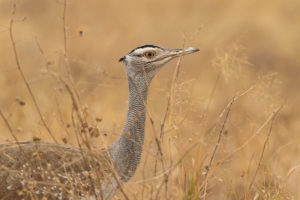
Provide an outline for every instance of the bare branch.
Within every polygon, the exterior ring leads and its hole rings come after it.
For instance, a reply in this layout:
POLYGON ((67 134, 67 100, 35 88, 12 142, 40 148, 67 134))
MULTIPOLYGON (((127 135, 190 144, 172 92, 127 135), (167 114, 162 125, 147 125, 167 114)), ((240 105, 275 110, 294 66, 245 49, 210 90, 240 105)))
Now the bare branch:
POLYGON ((203 196, 204 200, 206 199, 206 194, 208 182, 208 175, 210 171, 212 164, 213 161, 218 148, 220 145, 223 134, 224 128, 228 120, 229 114, 231 110, 232 106, 236 99, 236 97, 234 97, 231 101, 228 108, 224 121, 221 128, 219 132, 217 143, 214 149, 209 162, 208 166, 205 168, 207 169, 204 180, 204 192, 203 196))
POLYGON ((2 118, 4 122, 9 130, 10 133, 14 139, 19 148, 21 152, 24 156, 30 165, 31 164, 33 166, 31 161, 28 156, 23 149, 20 144, 16 136, 7 119, 4 115, 0 109, 0 115, 2 118))
POLYGON ((273 124, 274 121, 281 109, 282 109, 283 105, 279 107, 273 114, 271 121, 271 123, 267 137, 265 140, 262 151, 260 157, 259 162, 254 175, 250 183, 248 190, 250 190, 252 187, 258 172, 262 162, 263 157, 266 147, 267 144, 270 138, 271 132, 272 132, 273 124))
POLYGON ((16 5, 14 5, 12 12, 12 16, 10 20, 10 24, 9 29, 10 38, 13 49, 14 54, 17 67, 18 70, 23 80, 30 95, 35 107, 37 112, 38 112, 40 119, 42 122, 47 131, 55 143, 58 143, 56 139, 52 133, 45 120, 39 107, 34 95, 30 86, 25 76, 20 63, 18 56, 14 38, 13 33, 13 28, 14 22, 13 17, 15 13, 16 9, 16 5))

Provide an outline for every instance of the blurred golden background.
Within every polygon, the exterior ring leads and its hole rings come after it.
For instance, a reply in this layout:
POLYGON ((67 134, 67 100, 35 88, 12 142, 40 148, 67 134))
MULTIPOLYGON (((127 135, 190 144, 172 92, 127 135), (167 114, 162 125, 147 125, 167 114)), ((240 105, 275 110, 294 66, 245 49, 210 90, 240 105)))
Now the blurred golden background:
MULTIPOLYGON (((63 139, 72 145, 76 145, 71 117, 72 103, 60 79, 71 79, 80 97, 82 106, 91 123, 99 128, 101 136, 92 140, 94 146, 98 147, 103 145, 101 137, 110 145, 119 135, 126 117, 128 92, 124 66, 117 60, 134 48, 146 44, 153 44, 168 48, 178 48, 191 46, 200 48, 200 52, 183 58, 180 67, 180 72, 173 92, 170 93, 172 78, 177 61, 173 61, 163 68, 153 81, 150 90, 148 107, 153 119, 156 130, 160 130, 160 125, 166 111, 168 96, 172 95, 171 113, 165 124, 165 135, 161 138, 165 167, 159 164, 155 165, 156 151, 154 136, 149 121, 147 122, 145 148, 141 164, 135 176, 125 187, 131 199, 300 199, 299 145, 300 141, 300 59, 299 55, 300 49, 300 2, 296 0, 259 0, 199 1, 195 0, 183 1, 173 0, 161 1, 155 0, 105 1, 91 0, 87 1, 67 0, 64 20, 64 0, 24 0, 10 1, 0 0, 0 107, 20 141, 29 140, 36 137, 44 141, 52 141, 41 121, 24 82, 18 71, 9 33, 10 19, 14 18, 13 35, 21 67, 37 101, 46 122, 58 141, 63 143, 63 139), (230 112, 215 155, 212 156, 228 111, 230 112), (244 95, 235 100, 231 107, 227 106, 235 96, 247 91, 244 95), (162 189, 158 187, 165 181, 163 174, 168 174, 168 181, 162 189), (194 143, 198 144, 185 157, 184 154, 194 143), (272 122, 275 111, 282 106, 282 108, 272 122), (17 9, 12 17, 13 4, 17 9), (212 165, 208 167, 211 157, 213 157, 212 165), (68 63, 69 72, 64 64, 68 63)), ((1 118, 0 127, 0 142, 15 141, 1 118)), ((121 194, 117 194, 115 198, 123 198, 121 194)))

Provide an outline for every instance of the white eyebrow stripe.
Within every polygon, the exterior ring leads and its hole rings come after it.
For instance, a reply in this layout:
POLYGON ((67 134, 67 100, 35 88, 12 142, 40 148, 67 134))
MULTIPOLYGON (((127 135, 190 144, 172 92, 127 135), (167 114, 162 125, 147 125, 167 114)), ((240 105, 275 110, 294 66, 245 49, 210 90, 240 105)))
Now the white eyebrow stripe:
POLYGON ((137 49, 133 52, 131 53, 134 55, 141 55, 148 51, 155 51, 156 49, 157 48, 148 47, 144 48, 137 49))

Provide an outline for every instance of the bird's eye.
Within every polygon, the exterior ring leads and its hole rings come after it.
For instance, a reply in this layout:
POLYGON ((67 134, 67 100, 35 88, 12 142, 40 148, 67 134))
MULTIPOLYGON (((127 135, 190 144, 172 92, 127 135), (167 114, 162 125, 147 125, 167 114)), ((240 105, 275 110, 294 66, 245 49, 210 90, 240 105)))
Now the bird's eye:
POLYGON ((151 51, 149 51, 145 53, 145 57, 149 59, 153 58, 155 56, 155 52, 151 51))

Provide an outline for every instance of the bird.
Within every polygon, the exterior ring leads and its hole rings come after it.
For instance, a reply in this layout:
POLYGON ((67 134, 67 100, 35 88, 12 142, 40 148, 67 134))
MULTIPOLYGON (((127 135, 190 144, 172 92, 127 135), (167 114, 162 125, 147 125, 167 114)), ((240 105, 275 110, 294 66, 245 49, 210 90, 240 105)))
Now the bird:
POLYGON ((134 175, 142 157, 144 139, 148 89, 152 79, 164 65, 175 58, 199 51, 199 49, 193 47, 178 49, 169 49, 153 45, 145 45, 135 48, 118 61, 124 64, 128 82, 129 96, 126 121, 122 132, 119 138, 106 149, 86 149, 63 144, 38 141, 30 141, 0 144, 0 199, 100 199, 110 199, 121 184, 128 182, 134 175))

